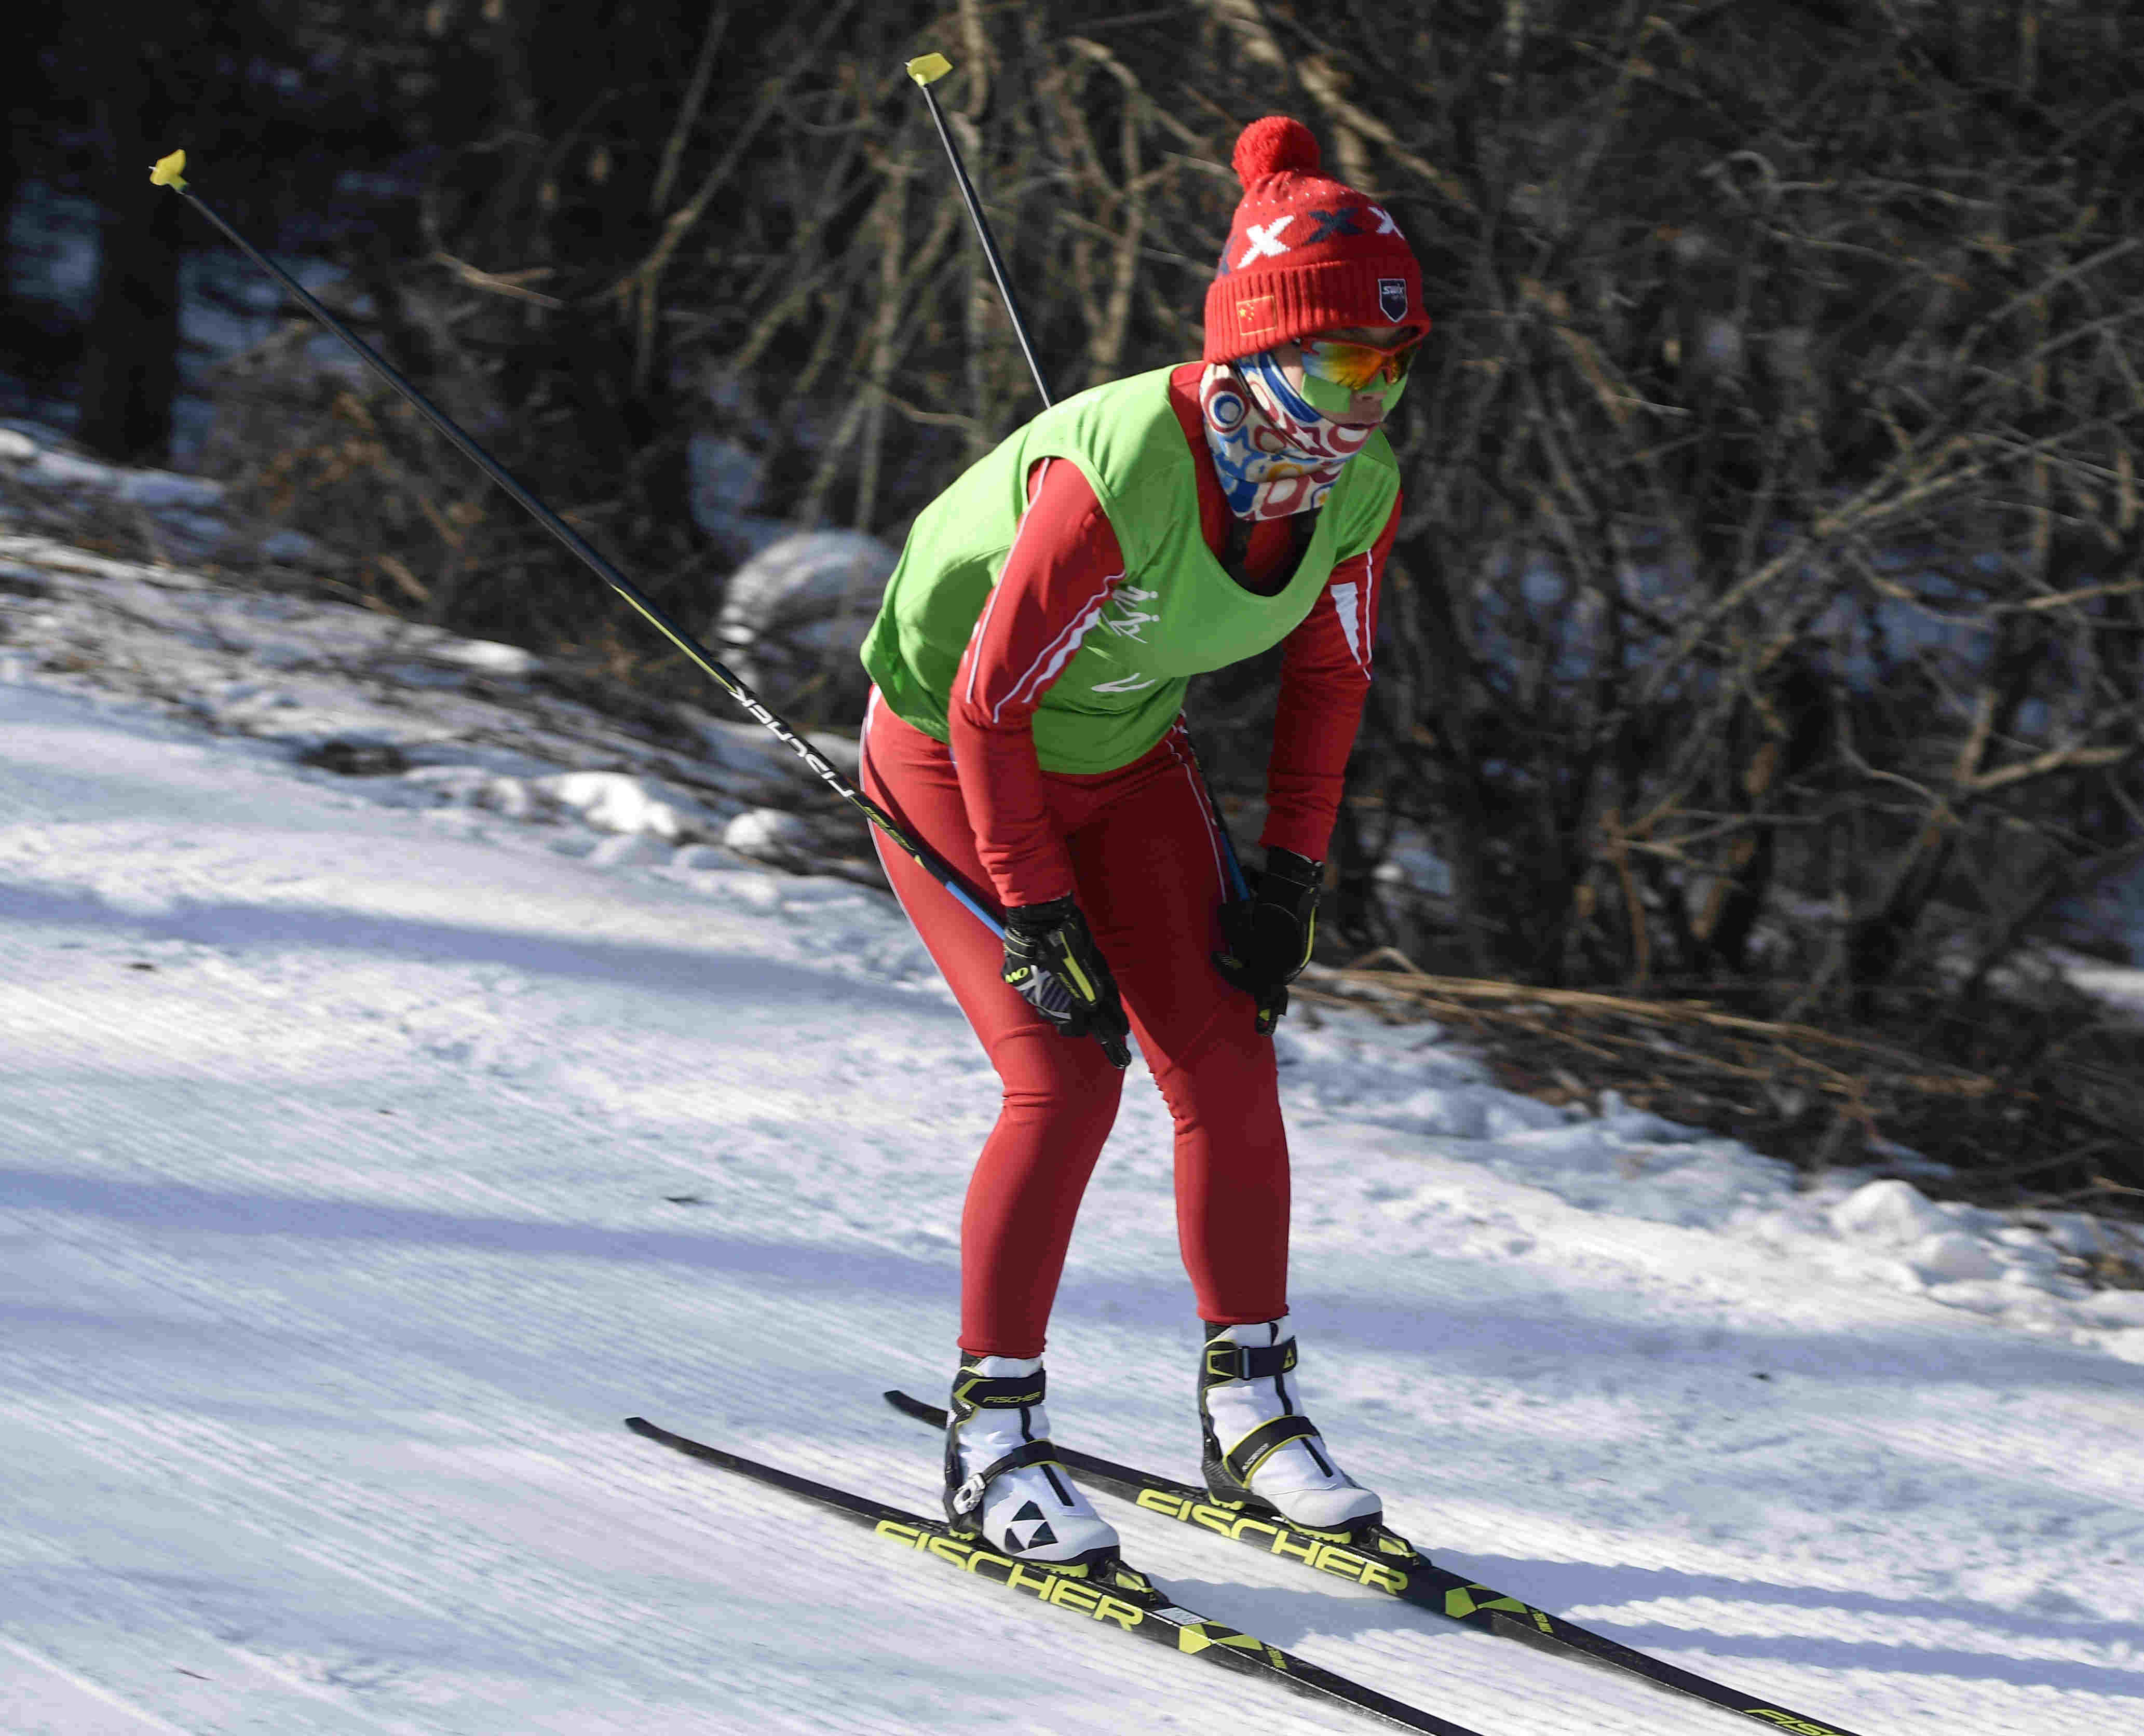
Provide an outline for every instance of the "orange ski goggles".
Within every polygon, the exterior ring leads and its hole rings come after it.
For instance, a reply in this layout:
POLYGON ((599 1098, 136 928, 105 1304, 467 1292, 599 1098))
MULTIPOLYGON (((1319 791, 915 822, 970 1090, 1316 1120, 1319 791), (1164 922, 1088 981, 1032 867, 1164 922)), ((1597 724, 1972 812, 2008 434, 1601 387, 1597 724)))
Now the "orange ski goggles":
POLYGON ((1342 338, 1312 335, 1298 340, 1303 370, 1303 396, 1313 408, 1327 414, 1344 414, 1357 394, 1381 395, 1388 408, 1396 401, 1423 338, 1419 333, 1395 345, 1378 346, 1342 338))

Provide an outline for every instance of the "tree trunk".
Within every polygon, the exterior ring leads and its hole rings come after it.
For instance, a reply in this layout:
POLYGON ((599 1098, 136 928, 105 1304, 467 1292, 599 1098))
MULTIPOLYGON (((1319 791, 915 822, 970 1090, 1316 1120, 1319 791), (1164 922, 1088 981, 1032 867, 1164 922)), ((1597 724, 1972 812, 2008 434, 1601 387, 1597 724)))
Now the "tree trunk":
POLYGON ((112 86, 100 116, 110 176, 97 194, 102 207, 98 277, 87 326, 77 393, 77 435, 93 452, 121 463, 156 461, 167 458, 177 383, 179 333, 179 265, 187 214, 181 200, 149 183, 149 168, 169 145, 157 137, 171 107, 154 69, 136 55, 115 63, 112 86))

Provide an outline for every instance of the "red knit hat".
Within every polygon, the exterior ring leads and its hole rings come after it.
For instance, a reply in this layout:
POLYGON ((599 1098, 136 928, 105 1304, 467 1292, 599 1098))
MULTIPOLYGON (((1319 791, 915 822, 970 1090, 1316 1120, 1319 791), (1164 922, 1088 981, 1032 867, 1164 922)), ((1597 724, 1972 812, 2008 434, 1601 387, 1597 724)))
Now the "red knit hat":
POLYGON ((1320 148, 1307 127, 1290 117, 1268 115, 1244 128, 1233 153, 1233 165, 1245 189, 1204 308, 1204 361, 1225 361, 1325 329, 1394 325, 1427 333, 1432 323, 1423 308, 1419 265, 1390 215, 1362 193, 1319 173, 1320 148))

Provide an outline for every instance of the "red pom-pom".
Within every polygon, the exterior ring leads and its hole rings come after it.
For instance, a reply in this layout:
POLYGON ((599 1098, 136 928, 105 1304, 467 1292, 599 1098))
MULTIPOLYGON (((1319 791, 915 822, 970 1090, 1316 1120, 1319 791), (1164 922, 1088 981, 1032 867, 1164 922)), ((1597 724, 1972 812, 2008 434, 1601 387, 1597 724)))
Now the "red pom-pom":
POLYGON ((1280 171, 1314 173, 1321 167, 1321 151, 1314 136, 1303 123, 1288 116, 1268 116, 1248 124, 1239 137, 1232 156, 1232 165, 1246 190, 1258 180, 1280 171))

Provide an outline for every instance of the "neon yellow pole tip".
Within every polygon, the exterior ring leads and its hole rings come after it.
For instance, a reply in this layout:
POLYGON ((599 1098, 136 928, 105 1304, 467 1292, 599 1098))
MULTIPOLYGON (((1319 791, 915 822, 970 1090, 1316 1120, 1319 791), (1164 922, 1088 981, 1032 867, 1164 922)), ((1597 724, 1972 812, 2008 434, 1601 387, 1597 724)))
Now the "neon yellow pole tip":
POLYGON ((182 172, 186 166, 186 152, 181 148, 161 158, 152 166, 151 176, 152 185, 158 186, 170 186, 183 191, 187 185, 182 172))
POLYGON ((906 70, 919 86, 926 86, 941 77, 951 70, 951 63, 941 54, 934 52, 910 60, 906 65, 906 70))

